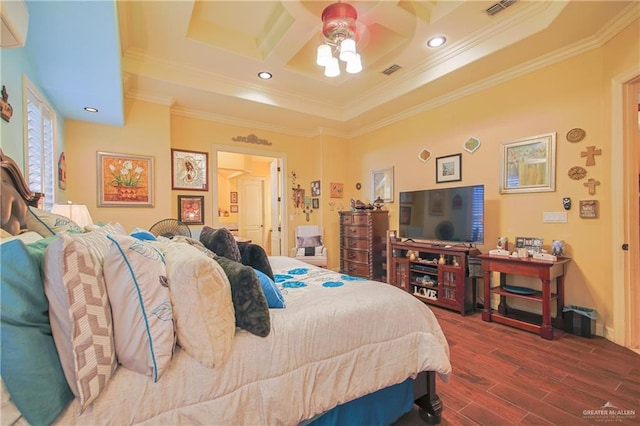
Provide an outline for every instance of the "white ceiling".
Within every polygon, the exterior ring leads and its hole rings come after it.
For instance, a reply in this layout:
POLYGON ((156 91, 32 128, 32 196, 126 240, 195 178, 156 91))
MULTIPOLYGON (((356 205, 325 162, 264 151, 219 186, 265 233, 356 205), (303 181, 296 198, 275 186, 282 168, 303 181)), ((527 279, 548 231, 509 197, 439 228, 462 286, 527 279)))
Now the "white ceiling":
MULTIPOLYGON (((364 72, 353 75, 344 73, 336 78, 324 77, 322 68, 315 64, 315 49, 321 42, 321 12, 331 1, 119 1, 111 27, 104 11, 117 3, 88 1, 76 2, 27 2, 30 8, 46 7, 78 10, 77 3, 83 3, 85 18, 70 13, 70 22, 55 22, 55 29, 66 28, 65 35, 51 47, 71 52, 66 61, 55 66, 64 68, 66 81, 46 82, 46 87, 57 87, 60 92, 87 78, 86 70, 94 70, 102 79, 98 89, 116 92, 116 107, 122 110, 123 96, 171 105, 172 113, 224 122, 303 135, 332 134, 351 136, 363 133, 407 116, 601 45, 638 17, 638 1, 519 1, 492 17, 484 11, 496 1, 350 1, 357 10, 360 35, 358 49, 362 56, 364 72), (434 50, 424 46, 427 39, 437 34, 446 36, 448 41, 444 47, 434 50), (274 77, 266 82, 256 78, 259 71, 270 71, 274 77), (387 76, 381 72, 392 65, 400 65, 399 71, 387 76), (97 46, 101 43, 108 48, 88 54, 87 46, 97 46), (101 33, 83 32, 94 23, 101 33), (79 18, 85 24, 81 34, 76 29, 79 18)), ((79 119, 101 122, 99 115, 89 117, 83 112, 79 119)), ((40 35, 40 44, 54 41, 40 35)), ((33 21, 29 24, 45 26, 53 24, 33 21)), ((63 105, 63 94, 55 94, 63 105)))

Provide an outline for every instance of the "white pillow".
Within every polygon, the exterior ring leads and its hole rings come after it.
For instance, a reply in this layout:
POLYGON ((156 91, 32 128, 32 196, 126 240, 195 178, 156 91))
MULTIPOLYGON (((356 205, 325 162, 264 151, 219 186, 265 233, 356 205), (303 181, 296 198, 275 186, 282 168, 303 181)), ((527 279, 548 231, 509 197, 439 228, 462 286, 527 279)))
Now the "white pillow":
POLYGON ((165 245, 166 249, 165 254, 171 299, 176 326, 178 344, 191 356, 207 367, 222 365, 230 355, 236 328, 235 313, 232 300, 230 283, 221 266, 214 260, 208 257, 196 247, 186 243, 173 242, 165 245))
POLYGON ((113 243, 104 260, 104 275, 113 318, 115 349, 119 363, 126 368, 152 377, 155 382, 159 379, 169 365, 172 357, 175 341, 173 318, 166 273, 165 259, 159 250, 134 237, 116 234, 108 237, 113 243))
POLYGON ((103 274, 103 260, 111 244, 106 234, 116 232, 113 226, 106 226, 95 231, 82 234, 61 233, 46 249, 43 261, 43 272, 45 293, 49 301, 49 314, 55 345, 69 386, 78 399, 83 410, 94 400, 107 385, 117 365, 113 339, 112 315, 103 274))

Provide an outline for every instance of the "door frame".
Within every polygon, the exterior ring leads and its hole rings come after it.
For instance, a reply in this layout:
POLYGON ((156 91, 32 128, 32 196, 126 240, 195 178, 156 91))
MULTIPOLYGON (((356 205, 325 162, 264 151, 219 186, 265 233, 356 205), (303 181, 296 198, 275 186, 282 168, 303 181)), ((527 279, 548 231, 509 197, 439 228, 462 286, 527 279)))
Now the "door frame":
MULTIPOLYGON (((211 173, 213 205, 212 211, 214 224, 218 224, 217 209, 217 205, 219 197, 218 188, 218 152, 228 152, 247 155, 252 155, 279 159, 282 166, 281 172, 279 176, 270 176, 271 180, 276 179, 280 179, 278 186, 284 189, 287 166, 287 154, 281 152, 256 149, 230 145, 212 144, 211 167, 212 173, 211 173)), ((282 254, 287 253, 288 248, 287 244, 288 238, 288 226, 285 218, 288 218, 287 205, 284 196, 281 196, 279 201, 281 214, 280 235, 280 245, 283 249, 282 254)), ((263 207, 270 210, 271 205, 263 207)))

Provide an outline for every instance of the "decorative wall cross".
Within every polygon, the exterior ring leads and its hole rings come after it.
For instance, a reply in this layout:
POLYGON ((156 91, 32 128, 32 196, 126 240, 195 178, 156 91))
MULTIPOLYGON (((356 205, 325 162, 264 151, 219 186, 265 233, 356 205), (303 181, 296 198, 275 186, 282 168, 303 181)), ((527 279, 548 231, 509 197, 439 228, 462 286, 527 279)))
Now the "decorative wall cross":
POLYGON ((600 181, 596 181, 595 179, 591 178, 582 185, 589 188, 588 194, 589 192, 589 195, 595 195, 596 193, 596 186, 600 185, 600 181))
POLYGON ((586 164, 586 166, 591 166, 595 165, 595 155, 601 155, 603 150, 599 149, 598 148, 597 150, 595 146, 587 146, 587 151, 581 152, 581 157, 587 157, 586 164))

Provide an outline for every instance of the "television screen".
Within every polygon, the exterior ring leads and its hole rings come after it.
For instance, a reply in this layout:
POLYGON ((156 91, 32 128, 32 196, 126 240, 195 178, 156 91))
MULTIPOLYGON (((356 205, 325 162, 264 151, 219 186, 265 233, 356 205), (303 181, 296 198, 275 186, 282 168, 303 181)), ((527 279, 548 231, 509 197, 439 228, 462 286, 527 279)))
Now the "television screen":
POLYGON ((484 185, 476 185, 441 189, 435 189, 400 192, 399 197, 399 237, 417 240, 431 240, 440 242, 455 242, 475 244, 484 244, 484 185))

